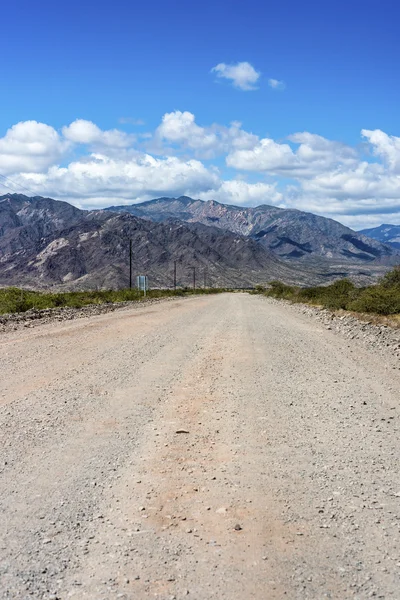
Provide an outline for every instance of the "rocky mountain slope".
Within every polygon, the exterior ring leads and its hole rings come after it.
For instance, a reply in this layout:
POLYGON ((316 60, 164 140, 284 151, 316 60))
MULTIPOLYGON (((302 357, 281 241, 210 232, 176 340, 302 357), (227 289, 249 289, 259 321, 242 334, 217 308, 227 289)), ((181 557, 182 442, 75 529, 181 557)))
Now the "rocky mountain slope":
POLYGON ((400 249, 400 225, 382 224, 381 226, 373 228, 366 229, 359 231, 359 233, 386 244, 392 246, 397 249, 400 249))
POLYGON ((82 211, 62 202, 46 199, 10 195, 0 199, 0 285, 29 285, 35 287, 45 287, 52 285, 71 288, 126 287, 129 281, 129 239, 133 246, 133 274, 148 274, 152 286, 172 286, 174 261, 177 261, 178 285, 192 285, 193 267, 196 267, 197 283, 218 286, 245 286, 278 278, 294 282, 320 281, 321 277, 312 275, 306 270, 299 270, 281 261, 254 240, 241 235, 196 223, 183 223, 177 220, 155 223, 127 214, 119 214, 103 211, 82 211))
POLYGON ((137 216, 159 222, 171 218, 193 223, 195 222, 214 226, 253 238, 278 256, 285 259, 307 260, 317 258, 362 262, 376 261, 391 262, 391 258, 397 253, 394 249, 354 231, 331 219, 293 209, 285 209, 264 205, 253 208, 226 205, 213 201, 194 200, 187 197, 178 198, 161 198, 134 205, 109 207, 109 211, 128 212, 137 216))
MULTIPOLYGON (((209 217, 206 225, 200 222, 185 222, 172 217, 173 211, 156 222, 124 212, 96 211, 82 211, 64 202, 41 197, 29 198, 22 195, 13 194, 0 197, 0 285, 21 285, 39 288, 53 287, 63 289, 122 288, 129 284, 129 239, 133 245, 133 275, 147 274, 152 287, 170 287, 173 283, 173 268, 176 260, 178 286, 192 286, 194 266, 198 285, 246 287, 276 279, 300 285, 313 285, 348 276, 362 283, 382 274, 382 265, 369 261, 367 266, 345 259, 341 263, 310 259, 307 263, 284 260, 257 239, 257 234, 249 235, 214 226, 209 217)), ((215 204, 216 209, 235 215, 235 208, 215 204)), ((243 216, 237 215, 238 231, 245 229, 239 223, 243 216)), ((194 201, 185 198, 182 202, 191 205, 194 201)), ((199 203, 199 208, 207 208, 208 203, 199 203)))

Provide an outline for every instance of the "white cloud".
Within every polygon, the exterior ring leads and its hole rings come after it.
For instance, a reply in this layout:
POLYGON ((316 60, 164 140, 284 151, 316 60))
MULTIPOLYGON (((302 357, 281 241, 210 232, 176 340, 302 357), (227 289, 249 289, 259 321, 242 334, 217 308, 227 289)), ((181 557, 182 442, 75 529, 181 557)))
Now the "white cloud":
POLYGON ((127 148, 132 145, 135 138, 134 137, 116 129, 103 131, 95 124, 93 122, 81 119, 77 119, 68 126, 62 128, 62 135, 69 141, 79 144, 84 144, 102 146, 113 148, 127 148))
POLYGON ((39 172, 58 161, 68 149, 69 145, 66 141, 62 139, 54 128, 48 125, 34 121, 24 121, 16 124, 7 131, 4 137, 0 138, 0 173, 10 174, 27 171, 35 172, 39 172))
POLYGON ((24 174, 21 178, 21 183, 38 193, 73 200, 78 199, 81 206, 106 206, 110 204, 110 199, 147 199, 151 197, 167 195, 196 195, 218 186, 220 178, 214 169, 208 169, 200 162, 196 160, 183 161, 176 157, 157 159, 145 153, 129 159, 117 159, 101 154, 91 154, 90 156, 70 163, 67 167, 52 166, 45 174, 24 174))
POLYGON ((390 136, 380 130, 374 130, 374 131, 363 129, 361 132, 362 136, 368 140, 373 147, 374 153, 377 157, 382 157, 390 171, 400 174, 400 138, 395 136, 390 136))
POLYGON ((244 150, 236 150, 228 155, 226 161, 228 166, 241 170, 256 171, 270 171, 274 172, 294 168, 295 164, 295 156, 291 148, 288 144, 280 144, 271 139, 265 138, 259 141, 252 149, 244 150))
POLYGON ((355 215, 340 215, 340 222, 353 229, 357 230, 376 227, 384 223, 391 224, 400 224, 400 216, 398 211, 391 213, 378 213, 355 215))
POLYGON ((226 161, 228 166, 241 170, 266 172, 287 177, 309 177, 319 173, 323 170, 331 169, 339 165, 352 165, 357 163, 357 154, 354 149, 339 142, 328 140, 318 135, 305 132, 290 135, 288 140, 300 146, 294 151, 289 144, 276 142, 269 138, 262 138, 253 148, 236 150, 228 154, 226 161))
POLYGON ((171 113, 167 113, 163 116, 161 125, 157 128, 156 134, 160 139, 172 143, 182 144, 186 147, 194 149, 211 149, 215 147, 217 143, 217 136, 212 132, 195 124, 195 115, 187 111, 183 112, 177 111, 171 113))
POLYGON ((277 90, 281 90, 285 89, 286 85, 285 85, 284 81, 271 78, 268 80, 268 84, 272 89, 277 90))
POLYGON ((177 146, 184 150, 188 149, 194 152, 197 157, 206 158, 212 158, 219 154, 242 148, 251 148, 257 143, 258 137, 243 130, 240 122, 232 122, 229 127, 220 126, 215 124, 207 127, 201 127, 195 121, 195 115, 189 112, 174 111, 163 116, 161 123, 156 130, 153 140, 153 149, 159 152, 164 152, 168 144, 174 145, 174 152, 178 152, 177 146))
POLYGON ((226 180, 221 182, 218 187, 202 194, 201 198, 205 200, 215 200, 219 202, 241 206, 257 206, 261 204, 268 204, 281 206, 283 202, 283 195, 277 189, 276 184, 268 184, 263 182, 249 183, 242 180, 226 180))
POLYGON ((108 206, 115 203, 129 203, 143 201, 162 196, 176 197, 182 195, 186 195, 207 200, 213 199, 220 202, 242 206, 254 206, 262 204, 283 205, 283 194, 277 190, 277 185, 261 182, 251 183, 241 180, 222 180, 215 169, 207 169, 200 161, 192 160, 187 162, 181 161, 175 157, 169 157, 165 159, 156 159, 148 155, 143 155, 139 159, 128 161, 119 161, 104 155, 93 154, 88 158, 70 163, 67 168, 51 167, 47 173, 20 175, 20 182, 37 194, 43 194, 67 200, 82 207, 91 208, 108 206))
POLYGON ((336 219, 350 226, 359 228, 376 225, 388 221, 388 214, 394 223, 400 223, 400 176, 391 174, 380 164, 369 163, 363 160, 353 168, 338 168, 317 174, 313 178, 297 179, 297 185, 288 187, 285 194, 288 204, 297 208, 336 219))
POLYGON ((353 226, 374 225, 389 221, 400 224, 400 138, 378 130, 362 130, 361 134, 365 142, 363 150, 308 132, 297 132, 282 141, 257 136, 244 130, 238 121, 227 126, 216 124, 200 126, 194 115, 186 110, 166 113, 150 140, 141 141, 118 130, 101 130, 94 122, 78 119, 59 132, 49 125, 32 121, 21 122, 8 129, 0 140, 0 172, 36 194, 66 199, 85 207, 106 206, 116 202, 132 202, 160 196, 186 195, 241 205, 273 204, 279 206, 289 206, 332 217, 353 226), (226 165, 235 171, 222 172, 215 166, 201 162, 200 158, 210 160, 221 155, 226 157, 226 165), (243 171, 251 172, 251 181, 245 181, 243 171), (366 149, 365 156, 360 153, 366 149))
POLYGON ((233 85, 241 90, 248 91, 257 89, 255 85, 260 77, 261 73, 256 71, 250 63, 246 62, 238 62, 240 63, 228 65, 224 63, 220 63, 211 69, 211 72, 216 73, 217 77, 227 79, 232 81, 233 85))
POLYGON ((334 218, 354 226, 363 227, 363 217, 370 215, 380 215, 372 220, 376 225, 386 214, 397 215, 396 223, 400 221, 400 138, 389 136, 383 132, 363 130, 362 135, 371 143, 374 154, 383 159, 382 163, 362 160, 356 149, 340 142, 326 139, 321 136, 307 132, 297 133, 288 137, 289 142, 299 147, 293 148, 287 143, 280 143, 268 138, 262 139, 251 149, 232 151, 226 158, 228 166, 241 170, 261 173, 293 179, 293 184, 287 186, 283 193, 286 205, 334 218))

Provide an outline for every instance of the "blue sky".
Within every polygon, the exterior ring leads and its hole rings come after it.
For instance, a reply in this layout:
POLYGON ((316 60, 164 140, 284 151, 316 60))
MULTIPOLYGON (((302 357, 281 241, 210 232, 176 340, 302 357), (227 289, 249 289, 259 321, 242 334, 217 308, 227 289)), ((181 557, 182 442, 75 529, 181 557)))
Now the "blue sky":
POLYGON ((90 2, 61 2, 14 0, 2 6, 2 92, 0 98, 0 173, 27 189, 89 207, 137 201, 160 195, 188 194, 238 204, 272 204, 295 207, 330 216, 355 227, 372 226, 384 221, 400 222, 400 128, 398 116, 400 81, 397 75, 400 44, 398 36, 399 9, 394 1, 301 2, 289 0, 275 3, 249 1, 188 3, 181 1, 140 3, 122 0, 90 2))

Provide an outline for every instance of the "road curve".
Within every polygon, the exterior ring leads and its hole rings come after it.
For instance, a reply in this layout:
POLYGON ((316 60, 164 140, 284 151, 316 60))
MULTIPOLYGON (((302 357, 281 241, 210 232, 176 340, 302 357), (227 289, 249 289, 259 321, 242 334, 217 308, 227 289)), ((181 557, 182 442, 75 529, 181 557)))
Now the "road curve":
POLYGON ((4 599, 125 599, 245 599, 400 598, 400 545, 399 408, 400 373, 395 363, 375 355, 287 306, 245 294, 226 294, 173 301, 65 323, 50 324, 0 335, 0 597, 4 599))

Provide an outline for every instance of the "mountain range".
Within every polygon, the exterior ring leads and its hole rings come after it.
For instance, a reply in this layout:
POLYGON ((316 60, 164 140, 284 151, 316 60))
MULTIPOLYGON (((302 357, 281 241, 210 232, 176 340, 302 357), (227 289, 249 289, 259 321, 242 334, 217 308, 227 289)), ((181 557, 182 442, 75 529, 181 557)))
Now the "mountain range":
POLYGON ((151 286, 168 287, 172 286, 174 262, 177 266, 178 285, 191 286, 194 266, 199 285, 246 287, 276 279, 302 285, 318 284, 349 275, 359 282, 367 281, 383 273, 389 264, 400 258, 395 249, 357 233, 334 221, 299 211, 277 209, 273 207, 241 208, 186 198, 169 199, 163 198, 136 205, 89 211, 79 209, 67 203, 48 198, 10 194, 0 197, 0 285, 15 285, 39 288, 82 289, 127 287, 129 280, 129 243, 132 239, 133 255, 133 275, 148 274, 151 286))
POLYGON ((339 260, 372 261, 378 259, 384 261, 395 254, 392 248, 344 226, 337 221, 294 209, 284 209, 266 205, 255 207, 240 207, 221 204, 213 200, 209 201, 194 200, 188 197, 162 198, 127 206, 114 206, 105 210, 116 212, 127 212, 136 216, 158 222, 172 218, 191 223, 200 223, 210 225, 255 239, 278 257, 288 260, 305 260, 316 257, 339 260))
POLYGON ((361 234, 376 240, 400 250, 400 225, 382 224, 381 226, 373 228, 365 229, 358 232, 361 234))

